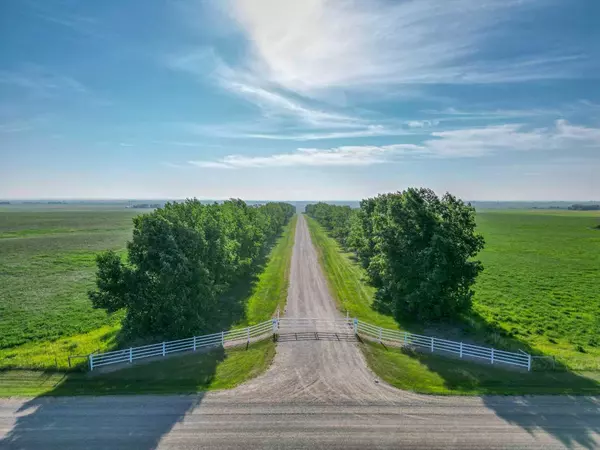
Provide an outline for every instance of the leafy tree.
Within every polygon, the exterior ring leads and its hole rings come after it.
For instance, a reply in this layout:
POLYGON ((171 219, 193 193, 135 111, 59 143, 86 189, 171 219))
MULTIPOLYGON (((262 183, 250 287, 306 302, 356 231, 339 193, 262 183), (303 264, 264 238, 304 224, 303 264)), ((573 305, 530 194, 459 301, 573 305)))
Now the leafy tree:
POLYGON ((260 257, 295 212, 294 207, 288 204, 277 203, 251 207, 240 200, 232 200, 219 204, 204 205, 197 200, 188 200, 182 203, 169 203, 151 213, 134 217, 133 239, 127 244, 127 265, 113 252, 101 253, 97 258, 96 290, 89 293, 93 306, 110 312, 126 308, 124 330, 133 336, 156 336, 171 337, 186 336, 212 330, 215 317, 220 313, 219 297, 230 288, 236 280, 252 271, 260 257))
POLYGON ((339 216, 332 212, 334 207, 307 207, 307 212, 320 221, 324 221, 331 228, 341 225, 339 232, 331 232, 335 236, 344 236, 344 242, 357 253, 358 258, 367 271, 371 282, 377 289, 375 306, 381 310, 393 314, 397 319, 406 318, 422 320, 436 320, 452 318, 469 309, 472 303, 472 286, 477 276, 483 269, 481 263, 472 259, 484 246, 484 238, 475 232, 475 210, 450 194, 445 194, 440 200, 432 190, 411 188, 403 192, 382 195, 362 201, 358 211, 339 221, 330 219, 339 216))

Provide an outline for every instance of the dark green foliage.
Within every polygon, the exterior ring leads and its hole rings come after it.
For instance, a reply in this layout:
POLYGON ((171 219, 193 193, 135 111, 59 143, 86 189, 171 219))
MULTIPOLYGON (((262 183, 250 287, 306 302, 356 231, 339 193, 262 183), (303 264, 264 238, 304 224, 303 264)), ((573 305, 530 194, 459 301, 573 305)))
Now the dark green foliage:
POLYGON ((472 301, 471 287, 482 268, 481 262, 471 260, 484 246, 484 238, 475 233, 475 210, 448 193, 439 199, 432 190, 411 188, 403 192, 381 195, 375 198, 363 200, 358 211, 341 214, 338 207, 321 204, 308 206, 306 212, 325 225, 342 243, 356 252, 359 259, 367 271, 371 282, 377 289, 375 304, 382 311, 392 313, 397 319, 406 318, 422 320, 435 320, 453 318, 470 309, 472 301))
POLYGON ((116 254, 109 252, 98 255, 97 290, 89 294, 94 307, 110 311, 126 308, 124 331, 135 337, 158 336, 169 338, 199 334, 214 330, 214 320, 219 314, 219 298, 237 280, 250 272, 259 258, 294 213, 293 205, 281 203, 270 203, 262 206, 250 207, 240 200, 232 200, 219 204, 202 205, 198 200, 188 200, 182 203, 167 203, 164 207, 135 218, 132 242, 127 243, 128 264, 124 264, 116 254))
POLYGON ((308 204, 305 210, 308 215, 314 218, 324 227, 328 230, 330 234, 340 242, 344 247, 348 247, 348 238, 350 234, 351 217, 355 214, 350 206, 343 206, 331 205, 324 203, 308 204))

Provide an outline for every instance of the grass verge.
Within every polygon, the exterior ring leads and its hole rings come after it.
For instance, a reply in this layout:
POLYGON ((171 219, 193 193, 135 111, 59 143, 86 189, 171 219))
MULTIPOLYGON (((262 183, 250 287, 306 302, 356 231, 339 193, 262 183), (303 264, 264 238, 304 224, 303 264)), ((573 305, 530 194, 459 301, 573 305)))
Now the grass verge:
POLYGON ((344 252, 336 240, 328 236, 325 230, 312 218, 305 216, 311 237, 315 246, 332 294, 336 301, 340 310, 349 312, 351 317, 357 317, 374 325, 392 329, 398 329, 398 325, 393 318, 379 313, 371 308, 375 292, 374 288, 366 284, 364 271, 354 260, 353 254, 344 252))
POLYGON ((270 365, 275 354, 275 344, 268 340, 252 344, 248 347, 218 348, 206 353, 192 353, 137 365, 112 372, 103 374, 87 373, 70 373, 47 371, 17 370, 8 370, 0 371, 0 396, 42 396, 129 394, 184 394, 232 388, 264 372, 270 365))
POLYGON ((285 228, 283 233, 271 251, 265 270, 260 274, 252 292, 246 303, 246 308, 245 319, 242 325, 253 325, 270 319, 278 307, 283 310, 286 302, 289 283, 289 277, 291 262, 291 258, 294 244, 297 216, 294 216, 285 228))

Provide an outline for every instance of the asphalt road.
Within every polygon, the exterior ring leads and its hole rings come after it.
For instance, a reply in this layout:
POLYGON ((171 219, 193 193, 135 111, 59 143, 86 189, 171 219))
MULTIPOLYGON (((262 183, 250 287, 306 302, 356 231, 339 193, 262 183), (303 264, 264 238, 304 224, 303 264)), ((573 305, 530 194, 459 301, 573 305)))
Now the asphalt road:
MULTIPOLYGON (((144 396, 19 399, 0 400, 0 449, 141 448, 179 449, 218 448, 241 449, 377 448, 600 448, 600 398, 574 397, 449 397, 425 396, 397 390, 379 381, 369 370, 352 337, 334 333, 303 334, 296 341, 294 330, 280 340, 273 365, 265 374, 233 390, 190 396, 144 396)), ((292 264, 286 317, 341 318, 328 292, 304 218, 298 221, 292 264)))

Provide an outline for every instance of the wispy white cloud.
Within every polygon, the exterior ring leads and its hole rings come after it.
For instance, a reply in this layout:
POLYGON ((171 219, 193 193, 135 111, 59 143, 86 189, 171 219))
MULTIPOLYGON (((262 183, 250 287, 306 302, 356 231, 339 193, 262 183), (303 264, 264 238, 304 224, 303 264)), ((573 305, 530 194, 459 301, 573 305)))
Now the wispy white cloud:
POLYGON ((374 0, 368 2, 313 0, 298 2, 283 2, 279 0, 230 0, 230 13, 246 36, 251 47, 244 64, 236 69, 245 76, 249 74, 296 92, 313 95, 332 88, 370 88, 404 84, 512 82, 581 75, 578 69, 583 56, 576 54, 554 54, 552 48, 529 55, 510 56, 500 60, 481 57, 490 42, 502 35, 498 29, 506 18, 543 2, 532 0, 515 0, 474 2, 470 0, 425 0, 406 2, 394 2, 374 0))
POLYGON ((240 168, 254 168, 300 166, 363 166, 387 162, 386 154, 393 152, 413 150, 421 151, 410 145, 394 145, 392 146, 345 146, 328 149, 306 148, 300 148, 293 152, 264 156, 229 155, 218 161, 190 161, 189 163, 196 166, 206 168, 225 168, 229 169, 240 168))
POLYGON ((563 120, 558 120, 552 128, 527 129, 524 125, 513 124, 437 132, 431 133, 430 137, 419 144, 409 144, 403 143, 381 146, 345 146, 326 149, 310 148, 300 148, 293 152, 262 156, 229 155, 215 161, 190 161, 189 163, 198 167, 222 169, 298 166, 365 166, 385 163, 405 157, 456 158, 480 157, 496 153, 520 151, 561 151, 568 152, 575 146, 580 149, 596 150, 600 153, 600 128, 593 128, 570 124, 563 120))
POLYGON ((355 126, 365 122, 358 118, 346 115, 334 113, 308 107, 297 101, 278 93, 259 87, 237 82, 232 82, 223 80, 221 84, 231 91, 246 98, 261 107, 266 116, 280 118, 283 116, 291 116, 300 120, 310 125, 343 127, 348 126, 355 126))

